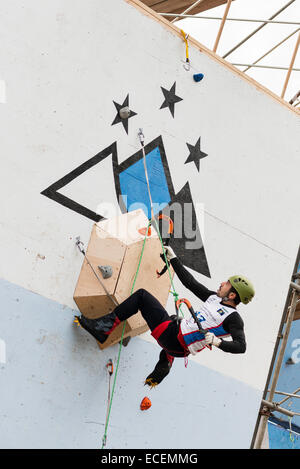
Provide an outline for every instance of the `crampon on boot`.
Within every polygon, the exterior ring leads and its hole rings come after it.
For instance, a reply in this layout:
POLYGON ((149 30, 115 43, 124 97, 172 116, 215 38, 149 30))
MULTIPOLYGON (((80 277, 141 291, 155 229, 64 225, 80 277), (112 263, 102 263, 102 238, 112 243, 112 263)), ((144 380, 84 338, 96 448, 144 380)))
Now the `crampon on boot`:
POLYGON ((111 333, 117 326, 121 322, 114 312, 113 312, 105 316, 95 319, 89 319, 82 315, 80 316, 75 316, 74 322, 82 327, 94 337, 98 341, 103 344, 111 333))
POLYGON ((163 349, 160 353, 159 360, 154 369, 152 373, 150 373, 146 379, 144 384, 149 386, 152 388, 156 386, 161 383, 161 382, 169 373, 173 363, 174 359, 175 358, 171 356, 163 349))

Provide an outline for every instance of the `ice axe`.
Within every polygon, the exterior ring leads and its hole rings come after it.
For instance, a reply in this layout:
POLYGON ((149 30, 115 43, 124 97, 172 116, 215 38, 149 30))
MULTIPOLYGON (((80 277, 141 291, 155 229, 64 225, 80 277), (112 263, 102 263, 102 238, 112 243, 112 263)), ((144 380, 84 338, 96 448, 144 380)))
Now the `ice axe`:
MULTIPOLYGON (((201 333, 205 336, 207 332, 210 332, 208 330, 203 328, 201 324, 201 322, 197 316, 189 300, 182 298, 183 299, 178 299, 175 304, 176 306, 176 310, 177 312, 180 305, 180 304, 184 303, 188 307, 189 311, 195 322, 196 323, 200 333, 201 333)), ((205 345, 211 350, 212 350, 212 346, 210 345, 205 345)))
MULTIPOLYGON (((168 229, 168 235, 169 235, 164 244, 167 246, 169 245, 171 235, 172 235, 174 230, 174 226, 173 222, 171 218, 163 214, 162 214, 160 215, 159 215, 158 219, 164 219, 168 220, 169 224, 168 229)), ((168 260, 167 260, 165 252, 164 252, 160 254, 161 259, 165 262, 165 265, 161 271, 159 273, 158 269, 156 270, 157 278, 161 277, 167 270, 168 268, 168 260)))

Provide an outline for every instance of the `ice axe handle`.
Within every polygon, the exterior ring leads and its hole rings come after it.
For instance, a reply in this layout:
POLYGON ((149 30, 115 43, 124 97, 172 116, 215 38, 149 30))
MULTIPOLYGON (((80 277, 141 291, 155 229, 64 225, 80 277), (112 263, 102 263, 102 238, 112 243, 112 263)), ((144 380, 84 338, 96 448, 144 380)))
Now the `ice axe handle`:
MULTIPOLYGON (((160 214, 158 218, 159 219, 164 219, 168 221, 168 233, 170 236, 164 241, 164 245, 167 246, 168 246, 170 242, 170 238, 174 230, 174 226, 173 222, 171 218, 163 214, 160 214)), ((165 265, 161 271, 156 270, 157 278, 161 277, 168 269, 168 264, 170 264, 166 257, 166 252, 165 254, 164 252, 160 254, 161 259, 165 262, 165 265)))
MULTIPOLYGON (((180 304, 185 303, 189 310, 191 314, 191 315, 196 323, 201 334, 202 333, 204 336, 208 331, 208 330, 203 328, 200 321, 195 313, 193 308, 188 299, 182 298, 183 299, 178 299, 176 302, 176 308, 178 309, 180 304)), ((206 346, 211 350, 212 349, 211 345, 206 346)))

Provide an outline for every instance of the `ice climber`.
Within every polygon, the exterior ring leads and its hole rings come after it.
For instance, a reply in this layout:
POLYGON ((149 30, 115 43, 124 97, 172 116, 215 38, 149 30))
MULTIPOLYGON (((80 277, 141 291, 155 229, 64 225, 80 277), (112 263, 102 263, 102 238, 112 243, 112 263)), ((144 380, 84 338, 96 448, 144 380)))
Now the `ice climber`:
POLYGON ((162 348, 158 362, 153 371, 146 379, 145 383, 152 387, 158 384, 166 377, 169 372, 175 357, 186 357, 190 354, 194 355, 209 346, 215 346, 225 352, 238 354, 246 352, 246 344, 243 321, 236 308, 240 302, 246 304, 251 301, 255 293, 251 282, 243 276, 236 275, 221 283, 217 291, 211 291, 197 281, 184 267, 170 246, 165 246, 166 256, 182 284, 187 288, 203 302, 196 314, 207 333, 205 335, 199 331, 197 324, 193 318, 176 320, 176 315, 171 316, 154 296, 144 289, 139 289, 120 304, 108 315, 95 319, 89 319, 82 315, 76 317, 81 326, 96 338, 102 345, 114 329, 123 321, 140 311, 151 330, 151 334, 162 348), (224 337, 231 337, 232 340, 223 340, 224 337))

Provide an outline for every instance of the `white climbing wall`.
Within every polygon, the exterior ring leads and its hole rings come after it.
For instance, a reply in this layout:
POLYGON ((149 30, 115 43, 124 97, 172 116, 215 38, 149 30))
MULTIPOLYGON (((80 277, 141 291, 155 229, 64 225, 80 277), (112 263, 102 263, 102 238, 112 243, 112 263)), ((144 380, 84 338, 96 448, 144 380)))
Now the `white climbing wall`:
MULTIPOLYGON (((163 144, 168 187, 174 187, 174 198, 188 182, 201 234, 199 252, 204 249, 210 276, 190 268, 197 279, 212 289, 235 273, 248 275, 256 286, 256 298, 250 305, 238 308, 244 320, 247 339, 247 354, 235 356, 216 350, 206 351, 191 359, 187 370, 179 359, 171 373, 153 395, 151 411, 140 413, 138 404, 144 395, 143 380, 156 362, 160 350, 148 333, 132 340, 122 354, 118 382, 122 389, 115 394, 109 442, 111 448, 249 447, 299 243, 300 221, 295 208, 299 184, 299 115, 288 106, 202 48, 190 44, 191 72, 184 71, 185 46, 178 30, 153 16, 136 1, 114 0, 105 3, 94 0, 25 0, 0 1, 4 46, 0 51, 0 134, 2 163, 1 202, 0 285, 3 301, 0 322, 0 337, 6 346, 6 359, 1 361, 0 384, 4 392, 2 403, 6 418, 0 425, 0 447, 98 447, 106 412, 106 360, 117 356, 117 346, 102 353, 83 331, 72 329, 73 295, 83 258, 74 245, 77 235, 87 244, 94 221, 87 214, 95 213, 106 217, 122 213, 116 195, 126 187, 138 192, 138 186, 117 177, 129 158, 141 149, 137 130, 143 129, 146 146, 159 139, 163 144), (133 116, 128 119, 128 134, 122 122, 114 123, 117 113, 116 105, 122 105, 128 97, 133 116), (182 412, 190 430, 179 437, 176 430, 182 412), (203 435, 193 435, 198 421, 205 421, 203 435), (192 73, 204 73, 203 81, 195 83, 192 73), (170 95, 175 84, 174 117, 170 95), (22 398, 13 390, 21 386, 24 390, 22 398), (130 420, 130 436, 123 433, 130 420), (41 193, 51 186, 50 197, 41 193), (186 162, 201 155, 198 171, 197 160, 186 162), (167 95, 170 106, 162 107, 167 95)), ((163 185, 161 166, 153 165, 154 181, 160 181, 155 189, 159 202, 163 185)), ((196 310, 199 302, 176 281, 175 286, 181 296, 188 296, 196 310)), ((170 296, 169 311, 174 314, 173 300, 170 296)))

